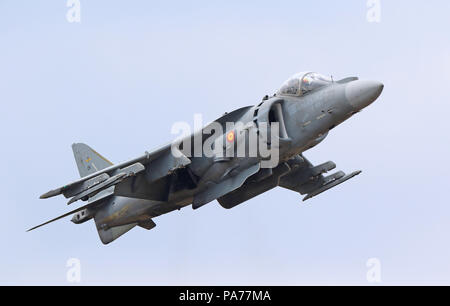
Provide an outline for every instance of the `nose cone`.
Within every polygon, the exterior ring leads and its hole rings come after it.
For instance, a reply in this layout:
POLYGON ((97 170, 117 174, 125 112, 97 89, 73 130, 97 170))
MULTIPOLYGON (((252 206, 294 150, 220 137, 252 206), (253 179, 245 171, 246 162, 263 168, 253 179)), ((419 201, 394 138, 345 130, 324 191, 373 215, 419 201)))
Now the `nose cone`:
POLYGON ((345 94, 348 101, 355 109, 360 110, 366 107, 376 100, 380 95, 383 90, 384 86, 381 82, 371 81, 358 80, 349 83, 346 85, 345 94))

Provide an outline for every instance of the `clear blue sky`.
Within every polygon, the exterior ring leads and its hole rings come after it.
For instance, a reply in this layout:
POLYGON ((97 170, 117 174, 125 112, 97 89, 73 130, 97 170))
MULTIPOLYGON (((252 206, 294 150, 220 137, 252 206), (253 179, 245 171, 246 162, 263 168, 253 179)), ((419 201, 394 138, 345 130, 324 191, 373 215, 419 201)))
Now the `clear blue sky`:
POLYGON ((2 214, 0 225, 0 284, 66 284, 66 261, 73 256, 81 261, 82 284, 172 284, 225 285, 366 284, 367 260, 374 257, 380 259, 382 284, 450 284, 450 209, 448 197, 450 162, 449 116, 450 44, 448 37, 450 1, 382 1, 381 24, 366 22, 366 1, 216 1, 81 1, 81 23, 68 23, 66 1, 0 1, 0 87, 2 148, 0 152, 3 167, 0 179, 2 214), (76 225, 65 219, 30 233, 25 229, 68 211, 63 198, 40 201, 37 196, 52 188, 76 179, 78 175, 70 146, 74 142, 85 142, 114 162, 123 161, 174 139, 169 130, 175 121, 193 121, 193 113, 201 113, 207 122, 240 106, 256 104, 266 94, 272 93, 290 75, 302 70, 311 70, 341 78, 355 75, 384 82, 385 90, 377 102, 333 131, 324 142, 304 155, 316 163, 332 160, 344 171, 363 170, 362 175, 304 204, 298 194, 278 188, 227 212, 214 202, 196 211, 188 208, 154 219, 158 226, 149 232, 137 227, 110 245, 102 246, 93 222, 76 225))

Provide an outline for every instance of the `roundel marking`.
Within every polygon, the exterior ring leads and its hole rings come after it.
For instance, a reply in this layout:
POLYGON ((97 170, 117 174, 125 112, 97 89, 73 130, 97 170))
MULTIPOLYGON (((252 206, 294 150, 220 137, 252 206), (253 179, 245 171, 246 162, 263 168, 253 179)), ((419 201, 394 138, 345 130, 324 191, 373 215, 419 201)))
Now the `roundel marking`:
POLYGON ((228 142, 233 142, 235 138, 235 134, 234 131, 229 131, 226 137, 226 138, 228 142))

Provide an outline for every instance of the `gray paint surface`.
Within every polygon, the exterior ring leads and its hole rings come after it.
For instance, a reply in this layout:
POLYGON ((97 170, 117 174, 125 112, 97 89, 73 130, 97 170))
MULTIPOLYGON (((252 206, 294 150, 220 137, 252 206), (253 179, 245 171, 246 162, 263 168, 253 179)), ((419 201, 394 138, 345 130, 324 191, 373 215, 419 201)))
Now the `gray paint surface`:
MULTIPOLYGON (((222 134, 210 136, 224 139, 229 133, 226 123, 242 123, 233 133, 233 145, 239 137, 249 143, 251 128, 260 142, 270 143, 275 136, 280 141, 277 148, 278 162, 269 169, 261 167, 264 157, 258 150, 256 157, 249 154, 250 145, 246 145, 244 158, 237 155, 237 147, 230 147, 236 153, 231 156, 218 157, 205 155, 190 158, 178 151, 181 155, 175 158, 169 145, 115 166, 86 144, 73 144, 74 155, 82 179, 73 182, 43 194, 40 198, 48 198, 61 194, 70 199, 68 204, 81 200, 92 202, 83 211, 77 212, 72 221, 78 224, 94 218, 102 243, 109 244, 136 225, 151 229, 156 225, 151 219, 190 204, 197 209, 217 199, 224 208, 232 208, 279 185, 304 195, 304 201, 314 197, 358 175, 361 171, 354 172, 346 176, 342 171, 326 176, 322 175, 337 167, 332 161, 315 167, 301 154, 322 142, 332 129, 375 101, 385 86, 377 81, 362 81, 354 77, 336 82, 317 73, 305 72, 294 75, 281 87, 273 97, 265 97, 262 102, 252 107, 245 107, 226 114, 213 122, 222 126, 222 134), (270 126, 273 122, 279 125, 278 135, 267 135, 263 139, 264 126, 270 126)), ((200 145, 207 140, 210 134, 202 133, 200 145)), ((187 144, 195 146, 195 136, 191 135, 187 144)), ((229 145, 225 139, 223 144, 225 152, 229 145)))

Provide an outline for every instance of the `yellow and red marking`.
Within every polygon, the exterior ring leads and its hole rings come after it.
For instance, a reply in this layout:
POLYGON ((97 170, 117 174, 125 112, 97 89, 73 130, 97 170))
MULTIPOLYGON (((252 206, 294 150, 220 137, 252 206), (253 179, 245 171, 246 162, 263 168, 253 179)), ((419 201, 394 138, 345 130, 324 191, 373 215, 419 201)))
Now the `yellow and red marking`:
POLYGON ((230 131, 230 133, 229 131, 226 137, 227 141, 231 143, 232 142, 234 142, 235 138, 235 133, 234 131, 230 131))

